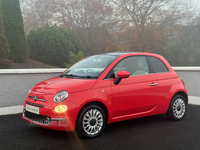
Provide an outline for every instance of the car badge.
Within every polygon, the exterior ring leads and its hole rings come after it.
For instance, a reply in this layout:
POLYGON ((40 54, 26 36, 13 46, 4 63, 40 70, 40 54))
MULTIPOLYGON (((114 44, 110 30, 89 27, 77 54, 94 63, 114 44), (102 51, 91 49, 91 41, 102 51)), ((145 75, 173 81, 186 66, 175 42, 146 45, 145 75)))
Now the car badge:
POLYGON ((38 99, 36 95, 33 97, 33 100, 34 102, 38 99))

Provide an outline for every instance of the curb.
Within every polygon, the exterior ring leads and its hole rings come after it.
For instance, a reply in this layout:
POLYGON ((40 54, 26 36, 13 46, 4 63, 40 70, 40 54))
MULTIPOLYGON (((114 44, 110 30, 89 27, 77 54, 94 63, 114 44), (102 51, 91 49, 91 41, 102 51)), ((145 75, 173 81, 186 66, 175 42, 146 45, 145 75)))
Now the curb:
POLYGON ((29 74, 28 73, 32 74, 37 73, 60 73, 64 72, 67 68, 55 68, 57 69, 53 68, 54 69, 50 68, 40 68, 38 69, 0 69, 0 74, 27 74, 25 73, 29 74))
POLYGON ((200 69, 200 67, 171 67, 176 71, 199 71, 200 69))
POLYGON ((23 105, 19 105, 21 106, 13 106, 0 108, 0 116, 3 115, 8 115, 22 113, 23 109, 23 105))
POLYGON ((196 105, 200 105, 200 97, 190 96, 188 96, 189 102, 189 104, 196 105))
MULTIPOLYGON (((23 105, 18 105, 20 106, 16 106, 4 107, 0 108, 0 117, 2 115, 6 115, 17 114, 22 113, 23 109, 23 105)), ((200 105, 200 97, 190 96, 189 97, 189 103, 187 104, 196 105, 200 105)))
MULTIPOLYGON (((36 68, 38 69, 32 68, 34 69, 0 69, 0 74, 27 74, 42 73, 60 73, 64 72, 67 68, 36 68)), ((200 71, 200 67, 171 67, 176 71, 200 71)))

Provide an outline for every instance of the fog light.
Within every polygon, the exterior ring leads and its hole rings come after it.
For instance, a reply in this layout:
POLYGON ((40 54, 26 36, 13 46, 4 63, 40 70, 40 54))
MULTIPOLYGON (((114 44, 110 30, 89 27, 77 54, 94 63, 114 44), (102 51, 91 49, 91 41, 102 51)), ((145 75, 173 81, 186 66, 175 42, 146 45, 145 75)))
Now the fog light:
POLYGON ((55 107, 54 110, 56 113, 63 113, 67 111, 67 106, 65 105, 59 105, 55 107))

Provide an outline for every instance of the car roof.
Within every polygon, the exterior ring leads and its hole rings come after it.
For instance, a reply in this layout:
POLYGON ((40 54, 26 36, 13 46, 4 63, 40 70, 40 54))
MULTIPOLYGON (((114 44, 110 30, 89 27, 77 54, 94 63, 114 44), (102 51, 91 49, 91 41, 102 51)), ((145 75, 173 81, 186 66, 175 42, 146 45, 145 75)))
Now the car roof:
POLYGON ((135 54, 138 55, 136 54, 141 55, 155 56, 161 56, 159 55, 154 53, 142 52, 114 52, 110 53, 105 53, 101 55, 108 55, 119 56, 117 57, 124 55, 135 54))
POLYGON ((119 56, 130 53, 137 53, 135 52, 115 52, 111 53, 107 53, 104 55, 114 55, 119 56))
POLYGON ((110 53, 105 53, 93 55, 93 56, 102 55, 113 56, 120 57, 124 57, 136 55, 151 56, 156 57, 162 59, 163 59, 163 56, 162 56, 158 54, 145 52, 112 52, 110 53))

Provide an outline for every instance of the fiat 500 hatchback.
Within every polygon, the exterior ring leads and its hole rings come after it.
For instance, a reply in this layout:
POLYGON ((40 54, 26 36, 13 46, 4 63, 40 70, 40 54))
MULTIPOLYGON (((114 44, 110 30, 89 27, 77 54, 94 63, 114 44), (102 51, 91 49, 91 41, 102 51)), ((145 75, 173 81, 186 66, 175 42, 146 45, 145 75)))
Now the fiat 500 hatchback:
POLYGON ((84 137, 95 137, 103 131, 106 124, 136 118, 159 114, 166 114, 169 119, 178 121, 184 118, 186 111, 188 100, 188 95, 183 81, 174 71, 165 59, 160 55, 148 53, 107 53, 109 54, 96 55, 85 58, 73 65, 60 75, 41 82, 34 86, 24 101, 24 105, 23 118, 32 123, 48 129, 69 131, 73 131, 76 129, 79 134, 84 137))

